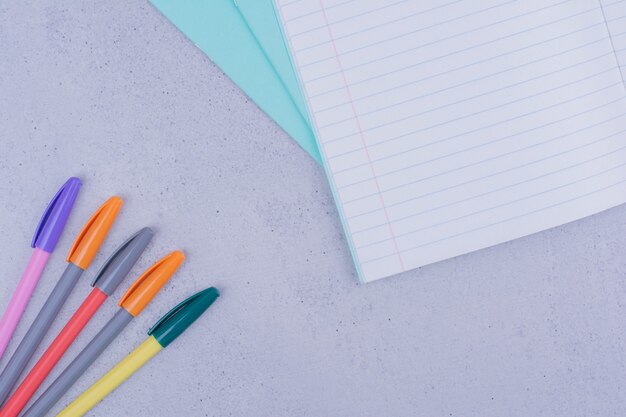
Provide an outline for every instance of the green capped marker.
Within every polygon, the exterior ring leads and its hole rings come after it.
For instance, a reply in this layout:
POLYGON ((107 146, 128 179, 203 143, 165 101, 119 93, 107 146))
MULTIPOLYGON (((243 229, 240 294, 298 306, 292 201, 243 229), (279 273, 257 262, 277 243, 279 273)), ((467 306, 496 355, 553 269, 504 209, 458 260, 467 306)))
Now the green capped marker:
POLYGON ((82 416, 127 379, 160 351, 171 343, 208 309, 219 296, 219 292, 216 288, 212 287, 195 294, 182 302, 171 310, 156 323, 149 331, 149 338, 139 346, 117 365, 57 415, 57 417, 77 417, 82 416))

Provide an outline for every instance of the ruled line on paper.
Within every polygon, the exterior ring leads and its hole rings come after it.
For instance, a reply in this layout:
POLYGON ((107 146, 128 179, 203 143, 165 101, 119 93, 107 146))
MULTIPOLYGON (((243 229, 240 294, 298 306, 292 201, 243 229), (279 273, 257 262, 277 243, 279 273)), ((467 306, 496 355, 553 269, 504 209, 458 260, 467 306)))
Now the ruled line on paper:
MULTIPOLYGON (((524 113, 508 119, 500 120, 491 124, 482 126, 469 131, 464 131, 459 134, 434 141, 430 144, 440 143, 449 140, 461 137, 470 133, 476 132, 502 124, 544 111, 550 109, 554 108, 573 101, 578 100, 608 89, 619 84, 615 83, 608 86, 579 96, 538 109, 534 109, 530 112, 524 113)), ((401 135, 376 144, 377 145, 395 140, 402 137, 424 132, 439 126, 440 125, 430 125, 432 126, 421 127, 418 129, 401 135)), ((622 98, 615 100, 619 102, 622 98)), ((370 147, 375 146, 375 145, 370 145, 370 147)), ((612 104, 613 102, 608 103, 612 104)))
MULTIPOLYGON (((607 31, 609 34, 609 40, 611 44, 615 54, 615 58, 618 65, 619 65, 618 53, 616 49, 616 45, 614 41, 614 37, 611 33, 611 29, 609 24, 610 22, 607 18, 604 7, 601 0, 597 0, 601 11, 604 18, 607 31)), ((620 73, 622 80, 622 85, 626 91, 626 80, 621 72, 620 73)), ((610 21, 619 20, 619 18, 610 21)))
MULTIPOLYGON (((586 30, 604 25, 604 22, 600 22, 569 33, 563 34, 556 37, 545 40, 495 56, 470 63, 436 75, 438 76, 482 63, 488 62, 496 58, 499 58, 519 52, 557 40, 561 39, 568 36, 579 33, 586 30)), ((444 56, 440 56, 431 60, 424 61, 407 66, 362 80, 350 84, 353 86, 365 83, 393 74, 425 64, 464 51, 454 51, 444 56)), ((341 88, 337 88, 318 93, 310 97, 311 99, 316 98, 338 90, 341 88)), ((603 41, 608 39, 608 35, 581 46, 580 47, 588 46, 591 44, 603 41)))
POLYGON ((626 4, 626 0, 619 0, 612 2, 608 3, 602 0, 599 0, 601 5, 603 8, 607 8, 621 4, 626 4))
MULTIPOLYGON (((499 171, 474 179, 463 182, 457 183, 451 186, 435 190, 426 194, 419 195, 387 205, 387 208, 391 208, 426 197, 430 197, 438 193, 444 192, 486 179, 494 176, 501 175, 516 169, 524 168, 537 162, 542 162, 551 158, 556 155, 551 156, 524 164, 499 171)), ((537 145, 542 145, 557 140, 565 138, 587 130, 592 129, 604 124, 615 120, 624 117, 626 113, 609 118, 598 123, 558 136, 549 139, 537 145)), ((460 167, 456 167, 454 171, 449 171, 433 176, 414 181, 415 183, 432 179, 437 176, 447 174, 473 166, 475 164, 471 164, 460 167)), ((515 134, 486 143, 485 146, 511 138, 520 134, 515 134)), ((351 220, 375 212, 376 210, 357 214, 350 217, 351 220)), ((538 129, 534 128, 520 133, 525 134, 538 129)), ((601 139, 602 140, 613 137, 615 135, 610 135, 601 139)), ((535 145, 523 148, 520 150, 530 149, 535 145)), ((513 151, 512 154, 519 151, 513 151)), ((347 202, 343 204, 348 204, 351 202, 347 202)), ((386 191, 394 191, 393 190, 384 190, 386 191)), ((564 151, 562 154, 569 151, 564 151)), ((579 116, 579 114, 572 117, 579 116)))
MULTIPOLYGON (((467 198, 446 206, 442 206, 419 213, 400 219, 394 219, 392 223, 398 222, 402 220, 406 220, 436 210, 456 204, 459 204, 475 198, 484 196, 497 191, 500 191, 541 178, 575 167, 602 159, 621 151, 626 150, 626 146, 622 146, 617 149, 606 153, 597 157, 589 159, 571 166, 569 166, 539 177, 530 179, 479 195, 467 198)), ((625 162, 606 170, 601 171, 598 173, 589 175, 579 180, 561 185, 542 192, 531 194, 521 198, 494 206, 487 207, 478 211, 428 226, 428 228, 434 227, 454 221, 469 217, 480 213, 502 207, 553 191, 571 185, 596 177, 604 173, 626 166, 625 162)), ((626 128, 612 135, 575 148, 562 153, 560 155, 594 145, 610 138, 626 133, 626 128)), ((427 228, 419 228, 421 229, 410 230, 396 234, 396 238, 398 238, 419 232, 427 228)), ((389 239, 383 239, 381 240, 372 242, 357 248, 362 248, 372 246, 383 242, 389 239)), ((546 160, 534 161, 526 165, 526 166, 545 161, 546 160)), ((355 236, 359 231, 354 232, 355 236)), ((551 157, 557 156, 553 154, 551 157)), ((485 178, 475 180, 478 181, 485 178)))
MULTIPOLYGON (((614 171, 622 169, 626 167, 626 163, 621 163, 618 165, 604 170, 587 178, 584 178, 543 192, 519 199, 493 208, 494 210, 515 204, 545 194, 553 193, 553 192, 582 183, 589 180, 614 171)), ((473 216, 484 213, 490 210, 483 210, 483 211, 472 213, 452 219, 448 221, 415 230, 398 237, 403 237, 425 231, 429 229, 441 226, 461 220, 467 219, 473 216)), ((438 241, 437 240, 433 242, 415 246, 400 250, 399 253, 402 253, 410 251, 420 247, 429 245, 438 241)), ((362 246, 357 249, 367 249, 372 246, 379 245, 385 242, 382 241, 362 246)), ((371 261, 386 257, 391 255, 384 255, 380 257, 372 259, 367 259, 363 262, 371 261)), ((539 212, 544 210, 548 207, 544 207, 530 212, 529 213, 539 212)), ((619 184, 626 182, 626 180, 619 181, 619 184)), ((565 203, 573 201, 569 199, 564 202, 565 203)), ((587 196, 586 192, 582 197, 587 196)), ((552 207, 553 205, 547 206, 552 207)), ((498 224, 499 222, 493 223, 498 224)))
MULTIPOLYGON (((356 263, 357 263, 357 269, 359 272, 360 278, 362 281, 366 280, 366 276, 363 272, 360 266, 360 256, 357 252, 353 251, 353 255, 356 263)), ((400 270, 405 270, 402 258, 398 256, 399 266, 400 264, 400 270)), ((344 222, 344 226, 349 234, 350 232, 350 226, 344 222)), ((321 147, 322 154, 324 154, 324 146, 322 142, 321 147)), ((340 196, 334 194, 335 198, 340 202, 340 196)), ((288 27, 285 27, 284 31, 288 34, 289 30, 288 27)), ((289 36, 287 40, 291 47, 291 42, 289 36)), ((306 94, 307 85, 306 84, 303 86, 306 94)), ((316 117, 314 112, 312 115, 314 121, 316 117)), ((331 185, 333 181, 332 178, 330 178, 331 185)), ((340 216, 343 218, 343 215, 340 216)))
MULTIPOLYGON (((508 22, 540 12, 563 4, 563 2, 540 8, 518 15, 490 23, 476 29, 469 30, 437 40, 411 46, 411 48, 400 50, 400 51, 378 57, 369 61, 361 62, 350 67, 346 67, 343 71, 348 71, 390 58, 392 58, 429 46, 475 32, 481 30, 491 28, 500 24, 508 22)), ((525 29, 521 31, 508 34, 505 36, 491 39, 487 42, 475 45, 469 48, 464 48, 453 53, 463 52, 468 49, 480 47, 534 30, 538 29, 595 11, 595 7, 539 25, 525 29)), ((452 22, 456 20, 465 19, 471 15, 481 13, 495 8, 496 6, 479 10, 479 12, 461 16, 457 18, 444 21, 444 23, 452 22)), ((411 31, 410 35, 414 35, 418 33, 432 28, 441 25, 442 22, 411 31)), ((335 73, 327 73, 311 79, 310 78, 309 82, 317 81, 321 79, 333 76, 335 73)), ((370 47, 379 44, 375 43, 367 46, 370 47)), ((302 68, 305 68, 309 65, 303 65, 302 68)), ((347 55, 350 53, 344 53, 341 55, 347 55)), ((519 0, 510 0, 513 2, 519 0)), ((499 5, 497 7, 501 7, 504 5, 499 5)), ((572 0, 565 0, 569 2, 572 0)))
POLYGON ((290 6, 297 3, 304 1, 306 0, 293 0, 291 1, 286 1, 282 3, 282 7, 290 6))
MULTIPOLYGON (((512 71, 550 59, 554 58, 556 56, 563 55, 597 43, 606 39, 604 38, 591 43, 565 50, 558 54, 535 60, 522 65, 513 66, 505 70, 487 74, 478 78, 471 79, 458 84, 451 85, 421 96, 418 98, 422 98, 439 93, 444 92, 473 83, 474 82, 485 80, 494 76, 503 74, 507 72, 512 71)), ((441 74, 436 74, 432 76, 415 81, 411 81, 410 83, 401 85, 376 93, 354 99, 354 102, 357 102, 369 99, 383 93, 387 93, 398 89, 402 89, 447 73, 443 73, 441 74)), ((317 111, 318 114, 335 109, 348 103, 347 101, 330 107, 322 108, 317 111)), ((579 64, 584 64, 603 57, 613 54, 613 50, 609 52, 586 60, 579 64)), ((565 70, 571 68, 571 66, 567 66, 562 68, 565 70)), ((546 73, 547 76, 552 74, 555 72, 546 73)))
MULTIPOLYGON (((401 118, 396 119, 392 122, 375 126, 365 131, 374 130, 395 123, 409 119, 413 117, 420 116, 446 108, 453 106, 495 93, 504 91, 508 88, 518 86, 540 78, 539 76, 504 87, 496 89, 476 95, 468 97, 443 105, 419 112, 410 114, 401 118)), ((515 103, 566 87, 573 85, 597 76, 602 75, 615 70, 616 66, 573 81, 569 81, 564 84, 534 93, 530 95, 512 100, 508 102, 500 103, 496 106, 482 111, 488 111, 497 107, 509 105, 515 103)), ((377 113, 383 110, 391 109, 399 105, 413 102, 422 98, 417 96, 416 98, 403 101, 367 112, 359 113, 357 117, 363 117, 377 113)), ((343 119, 324 125, 320 126, 320 129, 331 127, 352 120, 349 118, 343 119)), ((481 112, 465 115, 462 117, 471 117, 481 112)))
MULTIPOLYGON (((356 267, 359 274, 359 279, 363 282, 365 277, 361 265, 362 265, 359 253, 354 250, 352 250, 352 255, 355 261, 356 267)), ((293 48, 291 38, 289 35, 289 25, 283 25, 283 29, 288 47, 293 48)), ((286 0, 274 0, 274 4, 276 7, 276 11, 279 19, 283 19, 282 12, 282 6, 280 2, 286 0)), ((343 221, 342 222, 346 231, 350 236, 351 232, 350 226, 347 222, 343 221)), ((333 192, 333 196, 336 200, 336 204, 341 205, 341 198, 337 193, 333 192)), ((325 153, 325 147, 323 143, 318 143, 320 148, 320 152, 323 156, 325 153)), ((334 187, 334 181, 332 176, 328 177, 332 189, 334 187)), ((307 86, 305 83, 302 87, 304 91, 306 100, 307 86)), ((311 113, 314 122, 316 119, 316 113, 311 113)), ((344 219, 343 211, 339 210, 340 217, 344 219)), ((292 57, 295 63, 297 63, 297 57, 292 57)), ((349 240, 349 246, 352 248, 353 246, 349 240)), ((308 99, 306 101, 308 104, 308 99)))
MULTIPOLYGON (((457 137, 461 137, 467 134, 486 129, 521 118, 563 105, 597 93, 618 86, 619 82, 610 85, 576 97, 539 109, 507 119, 496 122, 486 126, 479 127, 472 131, 463 132, 455 136, 457 137)), ((467 117, 470 117, 493 110, 495 108, 491 108, 455 119, 452 119, 451 122, 459 121, 467 117)), ((379 174, 380 177, 403 171, 405 169, 413 167, 415 165, 408 165, 410 166, 400 167, 392 171, 383 174, 379 174)), ((419 132, 424 132, 442 125, 446 123, 428 126, 420 129, 419 132)), ((361 180, 356 182, 347 184, 339 187, 339 189, 350 187, 362 182, 361 180)), ((452 138, 446 138, 430 143, 433 144, 438 144, 452 138)), ((616 67, 612 67, 611 72, 617 69, 616 67)), ((512 103, 504 103, 503 106, 504 106, 512 103)), ((527 99, 527 97, 519 100, 520 101, 527 99)), ((344 201, 344 203, 348 203, 351 201, 344 201)), ((411 134, 419 133, 417 132, 412 132, 411 134)), ((592 77, 600 75, 601 74, 597 74, 592 77)), ((586 111, 581 114, 588 113, 586 111)), ((370 161, 370 163, 374 163, 374 161, 370 161)))
MULTIPOLYGON (((326 15, 325 21, 325 25, 320 26, 313 28, 308 31, 312 31, 326 28, 334 23, 340 23, 345 22, 349 20, 358 18, 371 13, 374 13, 382 9, 404 3, 412 0, 396 0, 395 3, 381 7, 362 12, 358 14, 352 15, 344 19, 341 19, 336 21, 330 22, 326 15)), ((328 11, 339 5, 335 5, 322 6, 321 13, 328 13, 328 11)), ((300 33, 297 33, 292 36, 298 36, 300 33)), ((455 0, 455 2, 462 1, 464 0, 455 0)), ((340 5, 344 5, 341 3, 340 5)), ((303 33, 307 32, 302 32, 303 33)))
MULTIPOLYGON (((489 45, 494 43, 527 33, 534 30, 546 27, 577 17, 597 11, 597 8, 591 8, 580 12, 560 18, 516 32, 500 37, 491 39, 488 41, 446 53, 428 60, 417 63, 407 68, 424 64, 433 60, 441 59, 447 57, 474 49, 489 45)), ((351 67, 346 67, 343 72, 347 72, 355 68, 361 68, 370 64, 400 56, 409 52, 447 40, 454 39, 450 38, 413 46, 410 48, 378 57, 369 61, 361 62, 351 67)), ((601 25, 606 25, 605 20, 553 39, 552 40, 573 34, 601 25)), ((309 83, 313 82, 336 75, 336 73, 327 73, 311 79, 310 78, 309 83)), ((495 23, 493 23, 485 26, 488 28, 494 27, 495 23)), ((400 68, 394 71, 400 71, 404 68, 400 68)), ((536 10, 541 12, 541 9, 536 10)), ((379 76, 384 76, 384 73, 379 76)))
MULTIPOLYGON (((606 70, 579 80, 573 81, 558 87, 548 89, 523 97, 519 97, 507 102, 501 103, 496 106, 472 113, 469 113, 457 118, 451 119, 445 123, 454 122, 478 115, 498 108, 512 104, 515 104, 528 99, 537 97, 544 94, 555 91, 564 87, 571 86, 607 73, 613 71, 617 68, 615 67, 606 70)), ((428 110, 423 112, 411 114, 394 120, 389 122, 364 129, 362 133, 365 133, 389 126, 396 123, 402 122, 421 115, 430 113, 432 111, 428 110)), ((439 123, 425 128, 425 130, 440 126, 444 123, 439 123)), ((334 139, 331 141, 343 139, 346 137, 334 139)), ((568 100, 558 104, 570 102, 568 100)), ((585 97, 585 95, 579 97, 585 97)))
MULTIPOLYGON (((457 0, 436 7, 405 16, 398 20, 404 20, 418 15, 427 13, 465 0, 457 0)), ((366 31, 397 22, 396 20, 368 28, 336 38, 334 40, 341 40, 362 33, 366 31)), ((399 37, 409 35, 406 33, 393 38, 387 38, 352 50, 344 51, 345 54, 354 52, 358 50, 366 48, 379 43, 399 38, 399 37)), ((419 30, 427 29, 436 25, 450 22, 459 19, 465 18, 474 14, 483 12, 492 8, 487 8, 462 16, 435 24, 419 30)), ((327 41, 317 44, 309 45, 297 51, 300 52, 312 49, 323 45, 327 43, 327 41)), ((317 61, 304 64, 300 67, 303 68, 312 65, 321 61, 334 58, 331 56, 317 61)), ((541 10, 560 5, 567 2, 571 2, 573 0, 562 0, 562 1, 538 10, 541 10)), ((609 7, 617 4, 626 2, 626 0, 619 0, 613 3, 608 4, 604 7, 609 7)), ((506 3, 505 3, 494 6, 495 7, 499 7, 506 3)), ((515 18, 525 14, 512 17, 515 18)), ((529 12, 531 13, 536 12, 536 10, 529 12)), ((313 13, 320 13, 317 11, 313 13)), ((306 14, 308 15, 314 12, 306 14)))
MULTIPOLYGON (((403 120, 395 119, 386 124, 382 124, 377 126, 373 126, 364 130, 364 132, 368 132, 375 129, 386 126, 390 124, 396 123, 401 121, 403 120)), ((344 135, 331 138, 328 142, 329 143, 330 143, 342 140, 347 138, 351 136, 351 134, 344 134, 344 135)), ((608 39, 606 38, 602 38, 604 39, 600 39, 600 41, 608 39)), ((591 44, 596 43, 595 41, 591 44)), ((588 46, 590 45, 586 45, 584 46, 588 46)))
MULTIPOLYGON (((405 152, 413 151, 419 149, 446 141, 459 138, 468 134, 477 132, 487 127, 492 127, 496 125, 512 121, 522 117, 537 113, 535 110, 533 112, 513 118, 500 121, 502 123, 493 124, 457 134, 439 139, 433 141, 407 150, 405 152)), ((377 143, 368 145, 369 149, 382 146, 387 145, 391 142, 428 130, 428 128, 420 128, 420 129, 403 134, 399 136, 393 137, 377 143)), ((612 104, 622 99, 620 98, 609 102, 608 104, 612 104)), ((605 106, 603 103, 602 105, 592 108, 589 111, 605 106)), ((566 117, 566 118, 557 120, 556 122, 569 119, 572 117, 566 117)), ((553 122, 540 126, 540 128, 553 124, 553 122)), ((378 161, 372 160, 372 162, 377 162, 388 158, 380 158, 378 161)), ((588 111, 583 111, 582 113, 576 114, 578 115, 586 113, 588 111)), ((564 102, 559 104, 565 104, 564 102)), ((547 108, 543 108, 545 111, 547 108)))
MULTIPOLYGON (((466 187, 471 184, 475 184, 485 180, 503 175, 517 170, 524 169, 536 164, 549 161, 551 159, 563 156, 569 153, 583 149, 592 145, 596 145, 620 135, 625 131, 619 131, 594 141, 577 146, 576 147, 552 154, 543 158, 533 160, 485 175, 456 183, 452 185, 416 195, 406 200, 400 200, 385 207, 388 209, 405 205, 427 197, 432 197, 438 194, 452 190, 466 187)), ((442 175, 460 171, 464 169, 471 168, 479 164, 477 163, 459 167, 451 171, 430 177, 425 178, 408 185, 414 185, 418 183, 431 180, 442 175)), ((370 214, 376 210, 369 211, 371 212, 359 213, 348 217, 348 220, 353 220, 359 217, 370 214)), ((580 129, 575 132, 553 139, 555 140, 562 139, 566 137, 574 135, 588 129, 580 129)), ((492 161, 497 158, 490 158, 480 162, 484 163, 492 161)), ((517 152, 534 148, 529 146, 527 149, 523 149, 517 152)), ((398 218, 394 218, 393 222, 398 221, 398 218)), ((384 192, 395 191, 393 190, 387 190, 384 192)), ((539 143, 539 146, 546 143, 539 143)), ((513 153, 504 156, 511 156, 513 153)), ((524 181, 518 183, 521 185, 524 181)), ((615 120, 616 118, 610 119, 615 120)))
MULTIPOLYGON (((567 200, 529 212, 513 217, 508 218, 501 221, 489 224, 476 228, 460 233, 447 236, 436 241, 433 241, 401 251, 399 253, 403 253, 411 251, 454 238, 481 230, 496 226, 534 214, 540 213, 548 209, 564 205, 590 196, 610 189, 620 185, 626 184, 626 180, 620 180, 609 185, 582 195, 577 196, 567 200)), ((372 259, 362 262, 365 264, 396 255, 395 253, 391 255, 386 255, 379 258, 372 259)))
MULTIPOLYGON (((286 23, 291 23, 295 21, 322 12, 319 10, 314 10, 314 11, 306 13, 305 14, 290 18, 285 20, 286 23)), ((358 0, 346 0, 346 1, 332 5, 327 7, 327 10, 330 9, 346 5, 346 4, 354 2, 358 0)), ((408 0, 401 0, 404 1, 410 1, 408 0)))
MULTIPOLYGON (((290 7, 287 18, 280 13, 295 67, 301 81, 330 180, 363 281, 369 281, 548 228, 626 202, 626 188, 612 189, 626 183, 626 146, 622 145, 626 121, 626 91, 622 91, 624 62, 613 60, 622 48, 609 42, 622 39, 625 0, 603 2, 606 14, 589 2, 528 0, 509 2, 489 0, 495 11, 476 12, 487 4, 465 1, 433 0, 427 7, 438 9, 422 19, 406 19, 408 14, 424 13, 396 0, 378 0, 360 8, 324 6, 324 0, 305 0, 290 7), (291 37, 290 32, 309 32, 291 37), (432 25, 450 19, 450 23, 432 25)), ((280 10, 284 1, 274 0, 280 10)))
POLYGON ((615 58, 620 69, 621 74, 624 81, 624 88, 626 91, 626 73, 623 69, 626 62, 626 56, 623 56, 623 51, 626 50, 626 38, 623 29, 626 25, 626 1, 623 0, 611 3, 601 0, 599 0, 600 6, 607 22, 607 30, 611 36, 611 40, 615 53, 615 58))
MULTIPOLYGON (((384 189, 385 192, 391 191, 405 187, 411 185, 415 182, 425 180, 421 178, 418 180, 407 182, 392 188, 384 189)), ((360 197, 349 200, 344 200, 342 204, 346 205, 372 196, 370 195, 360 197)), ((385 174, 384 175, 388 175, 395 174, 406 169, 414 167, 412 166, 405 168, 385 174)), ((352 186, 359 183, 352 183, 354 184, 349 184, 343 187, 338 187, 338 190, 352 186)), ((445 174, 446 173, 453 172, 452 170, 444 173, 431 176, 426 178, 426 179, 445 174)), ((624 100, 621 98, 607 104, 612 104, 615 102, 624 100)), ((421 162, 413 166, 423 165, 428 162, 421 162)), ((610 87, 615 87, 619 85, 617 82, 610 87)), ((455 168, 455 170, 458 169, 465 168, 466 166, 455 168)), ((498 141, 494 141, 488 144, 492 145, 498 141)), ((486 128, 480 128, 475 131, 480 131, 486 128)), ((589 112, 587 111, 581 113, 581 115, 589 112)), ((538 130, 538 128, 532 128, 531 130, 538 130)), ((468 132, 466 132, 459 135, 462 136, 468 132)), ((383 175, 379 175, 379 178, 383 176, 383 175)))
MULTIPOLYGON (((380 193, 380 187, 375 179, 376 187, 378 188, 380 201, 382 205, 384 214, 387 218, 389 232, 395 246, 397 253, 399 250, 397 243, 395 240, 395 234, 392 226, 389 220, 389 217, 386 211, 384 199, 380 193)), ((357 120, 357 127, 360 132, 361 130, 361 139, 363 144, 366 148, 367 159, 370 160, 369 154, 367 154, 367 148, 363 134, 358 119, 357 120)), ((343 80, 348 97, 350 97, 350 89, 347 80, 344 75, 343 80)), ((320 5, 323 13, 324 18, 327 22, 326 12, 325 12, 323 0, 319 0, 320 5)), ((404 262, 401 256, 398 253, 398 259, 401 269, 405 270, 404 262)), ((335 47, 335 52, 337 56, 337 63, 339 68, 343 68, 338 53, 335 47)), ((331 29, 327 25, 328 33, 329 34, 331 41, 333 36, 331 29)), ((375 178, 376 177, 374 168, 370 163, 370 168, 371 172, 375 178)), ((353 105, 352 109, 356 117, 356 110, 353 105)))
MULTIPOLYGON (((295 37, 300 36, 314 31, 327 28, 329 25, 329 23, 326 19, 326 24, 319 26, 300 32, 296 33, 291 36, 295 37)), ((330 23, 331 24, 336 24, 344 22, 348 20, 364 16, 373 12, 374 11, 369 11, 363 13, 351 16, 346 19, 330 23)), ((454 0, 441 6, 436 7, 428 10, 427 11, 433 10, 450 5, 456 3, 468 0, 454 0)), ((406 0, 401 0, 394 3, 387 5, 382 8, 383 9, 397 5, 397 4, 406 3, 406 0)), ((394 23, 403 19, 398 19, 391 22, 387 22, 384 24, 389 24, 394 23)), ((339 40, 344 38, 342 37, 338 37, 333 39, 334 41, 339 40)), ((322 10, 328 10, 328 8, 322 7, 322 10)), ((376 11, 382 10, 381 8, 373 10, 376 11)), ((297 52, 301 52, 303 50, 297 50, 297 52)), ((415 14, 416 15, 424 12, 420 12, 415 14)), ((330 41, 326 41, 325 43, 330 43, 330 41)))
MULTIPOLYGON (((479 198, 511 188, 551 176, 573 168, 576 168, 588 163, 597 161, 605 157, 607 155, 601 155, 601 156, 588 159, 573 165, 565 167, 534 177, 515 183, 479 194, 476 194, 464 199, 458 200, 445 204, 420 211, 408 216, 396 218, 392 221, 395 223, 401 222, 423 214, 434 212, 438 210, 460 204, 469 200, 479 198)), ((359 234, 367 232, 371 230, 383 226, 380 224, 375 224, 365 229, 357 229, 352 232, 355 236, 359 234)), ((449 190, 479 180, 473 180, 465 183, 453 186, 446 189, 438 190, 437 193, 449 190)), ((414 200, 422 199, 428 195, 423 195, 415 198, 414 200)), ((398 203, 398 205, 406 203, 405 201, 401 203, 398 203)), ((517 167, 513 169, 520 169, 517 167)))
MULTIPOLYGON (((551 72, 542 74, 536 77, 529 79, 500 88, 453 103, 451 104, 460 104, 467 101, 489 95, 496 92, 500 92, 509 88, 515 87, 552 75, 560 73, 569 69, 575 68, 579 66, 613 54, 613 52, 608 52, 592 59, 566 67, 561 68, 551 72)), ((406 149, 401 152, 388 155, 377 159, 373 159, 372 162, 377 162, 395 157, 395 156, 418 149, 420 147, 406 149)), ((329 157, 329 160, 340 158, 360 150, 361 148, 334 155, 329 157)), ((334 170, 337 175, 363 165, 356 165, 350 167, 334 170)), ((434 94, 454 88, 454 86, 418 97, 415 100, 421 99, 434 94)), ((387 142, 380 142, 369 147, 381 146, 387 142)), ((404 102, 400 102, 399 104, 404 104, 414 101, 412 98, 404 102)), ((439 110, 448 107, 448 104, 434 109, 435 110, 439 110)), ((360 113, 359 117, 366 116, 373 113, 360 113)), ((380 109, 381 110, 385 110, 393 107, 393 105, 380 109)))
MULTIPOLYGON (((375 42, 342 52, 345 55, 350 54, 383 43, 395 40, 427 30, 439 25, 451 22, 490 10, 494 8, 502 6, 501 4, 483 9, 481 9, 466 15, 447 20, 424 27, 400 34, 390 38, 381 39, 375 42)), ((330 57, 322 58, 316 61, 306 63, 301 66, 301 68, 305 68, 333 58, 331 55, 330 57)), ((301 52, 318 47, 320 44, 310 45, 297 52, 301 52)), ((515 16, 508 19, 499 21, 495 24, 500 23, 517 18, 519 16, 515 16)), ((483 27, 463 32, 466 34, 485 28, 483 27)), ((423 14, 442 7, 440 6, 419 13, 423 14)), ((571 0, 561 0, 557 5, 573 1, 571 0)), ((450 39, 460 35, 461 34, 456 34, 449 37, 450 39)), ((443 5, 446 6, 459 2, 457 1, 443 5)), ((538 10, 547 9, 556 5, 552 5, 538 10)), ((360 31, 352 34, 361 34, 365 31, 360 31)), ((527 13, 528 14, 537 12, 537 10, 527 13)), ((409 16, 414 17, 415 15, 409 16)), ((435 41, 439 42, 440 40, 435 41)))
MULTIPOLYGON (((401 249, 398 253, 403 254, 409 252, 438 243, 446 241, 474 232, 516 220, 528 216, 545 212, 550 209, 568 204, 573 202, 607 190, 616 186, 626 184, 626 180, 620 180, 609 185, 559 202, 541 207, 537 209, 533 210, 495 222, 488 223, 480 227, 461 232, 450 234, 440 238, 417 245, 401 249)), ((374 262, 386 258, 398 255, 395 253, 391 254, 386 254, 373 258, 365 259, 363 262, 364 265, 370 262, 374 262)), ((607 174, 612 171, 625 169, 626 164, 622 164, 611 169, 598 174, 598 176, 607 174)), ((359 248, 362 250, 366 250, 370 248, 359 248)), ((580 180, 583 182, 589 179, 580 180)))
MULTIPOLYGON (((625 114, 620 114, 584 128, 577 129, 571 132, 548 139, 543 143, 546 143, 574 135, 583 131, 595 128, 620 118, 625 114)), ((452 170, 451 170, 424 178, 417 179, 410 183, 402 184, 408 186, 412 185, 415 183, 432 179, 438 176, 450 173, 473 166, 474 164, 470 164, 468 165, 456 167, 452 170)), ((486 143, 483 145, 486 147, 513 137, 523 135, 541 129, 539 128, 532 128, 525 131, 494 140, 486 143)), ((510 171, 517 168, 527 166, 522 164, 521 166, 515 167, 502 171, 495 172, 478 179, 485 179, 495 175, 499 175, 510 171)), ((466 185, 475 181, 471 181, 463 182, 455 185, 455 186, 437 190, 429 194, 430 195, 437 192, 446 191, 452 188, 466 185)), ((572 118, 581 116, 585 112, 561 120, 557 122, 553 122, 550 124, 555 124, 572 118)), ((397 203, 386 206, 390 208, 395 206, 412 200, 403 200, 397 203)), ((360 199, 354 199, 356 200, 344 202, 344 204, 349 204, 360 199)), ((399 187, 385 190, 386 191, 393 191, 402 187, 399 187)), ((370 196, 364 196, 363 198, 372 197, 370 196)), ((595 108, 605 107, 605 105, 595 108)), ((360 214, 352 217, 358 217, 360 214)), ((614 103, 606 103, 608 105, 614 103)), ((369 214, 368 212, 361 214, 369 214)), ((421 197, 420 195, 415 198, 421 197)))

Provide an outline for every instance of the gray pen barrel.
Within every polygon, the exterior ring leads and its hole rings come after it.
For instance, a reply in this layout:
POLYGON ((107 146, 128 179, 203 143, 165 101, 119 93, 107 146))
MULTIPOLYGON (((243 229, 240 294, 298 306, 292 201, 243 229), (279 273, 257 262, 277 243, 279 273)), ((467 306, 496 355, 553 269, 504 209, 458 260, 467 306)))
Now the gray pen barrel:
POLYGON ((4 404, 23 371, 47 332, 55 318, 67 299, 83 271, 82 269, 70 262, 22 340, 0 376, 0 405, 4 404))
POLYGON ((122 307, 115 315, 89 343, 71 363, 51 385, 21 417, 27 417, 44 416, 61 398, 90 366, 133 319, 133 316, 124 309, 122 307))

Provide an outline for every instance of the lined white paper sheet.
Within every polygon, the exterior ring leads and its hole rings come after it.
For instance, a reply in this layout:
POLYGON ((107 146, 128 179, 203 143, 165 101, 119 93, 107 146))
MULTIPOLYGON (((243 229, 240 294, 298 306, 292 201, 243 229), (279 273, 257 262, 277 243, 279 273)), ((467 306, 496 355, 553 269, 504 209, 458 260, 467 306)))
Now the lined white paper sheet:
POLYGON ((430 0, 274 0, 308 104, 327 171, 362 281, 371 281, 560 225, 626 202, 626 69, 626 0, 430 0))
POLYGON ((626 84, 626 1, 605 0, 601 0, 602 10, 604 14, 607 24, 620 69, 626 84))

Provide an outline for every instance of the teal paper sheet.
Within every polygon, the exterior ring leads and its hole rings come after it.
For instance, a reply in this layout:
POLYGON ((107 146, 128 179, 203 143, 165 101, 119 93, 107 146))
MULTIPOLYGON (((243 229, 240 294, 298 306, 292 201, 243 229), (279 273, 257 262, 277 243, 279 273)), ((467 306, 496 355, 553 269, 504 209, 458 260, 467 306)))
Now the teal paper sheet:
POLYGON ((293 68, 288 50, 284 42, 279 22, 275 13, 272 0, 232 0, 239 9, 245 21, 268 57, 302 115, 308 120, 308 113, 303 95, 300 88, 299 82, 293 68))
POLYGON ((273 119, 307 152, 320 164, 321 159, 313 133, 306 118, 300 111, 288 89, 247 24, 233 0, 187 0, 183 1, 165 0, 150 0, 153 5, 171 21, 218 66, 265 112, 273 119))

